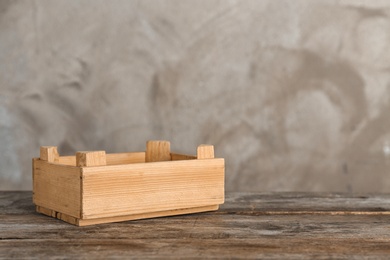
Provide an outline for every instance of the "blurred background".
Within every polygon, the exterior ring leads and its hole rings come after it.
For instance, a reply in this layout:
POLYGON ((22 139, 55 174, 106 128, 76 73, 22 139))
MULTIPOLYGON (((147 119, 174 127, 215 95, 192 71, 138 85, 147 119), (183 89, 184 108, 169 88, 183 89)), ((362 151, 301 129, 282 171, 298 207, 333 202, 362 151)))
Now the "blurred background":
POLYGON ((105 150, 109 152, 144 151, 148 139, 170 139, 172 151, 195 154, 197 145, 204 143, 215 145, 216 157, 224 157, 226 161, 226 191, 303 191, 390 192, 390 138, 390 2, 385 0, 292 1, 286 0, 238 1, 218 0, 120 1, 77 0, 36 1, 0 0, 0 190, 31 190, 31 157, 38 157, 40 145, 58 145, 61 155, 70 155, 79 150, 105 150))

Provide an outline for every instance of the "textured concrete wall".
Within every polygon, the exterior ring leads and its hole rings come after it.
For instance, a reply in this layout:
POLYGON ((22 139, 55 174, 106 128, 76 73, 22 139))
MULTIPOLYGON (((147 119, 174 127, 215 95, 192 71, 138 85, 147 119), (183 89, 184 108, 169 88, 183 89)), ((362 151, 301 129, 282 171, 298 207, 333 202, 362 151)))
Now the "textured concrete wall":
POLYGON ((104 149, 108 152, 143 151, 147 139, 166 139, 172 142, 173 150, 194 154, 197 145, 203 143, 215 144, 217 156, 226 157, 226 190, 371 191, 390 191, 389 165, 390 158, 390 1, 353 0, 349 1, 283 1, 279 0, 247 1, 96 1, 3 1, 0 7, 0 189, 31 189, 31 158, 38 156, 39 145, 58 145, 62 154, 72 154, 78 150, 104 149))

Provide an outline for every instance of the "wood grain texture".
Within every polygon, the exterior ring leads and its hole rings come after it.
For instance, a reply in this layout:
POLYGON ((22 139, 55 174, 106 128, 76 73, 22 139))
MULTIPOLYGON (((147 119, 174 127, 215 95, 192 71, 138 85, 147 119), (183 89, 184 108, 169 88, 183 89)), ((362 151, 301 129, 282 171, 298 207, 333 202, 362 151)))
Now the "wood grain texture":
MULTIPOLYGON (((130 153, 114 153, 106 154, 106 164, 109 165, 125 164, 136 163, 140 163, 145 162, 145 152, 134 152, 130 153)), ((60 156, 59 159, 59 164, 63 164, 67 165, 76 166, 76 156, 60 156)))
POLYGON ((192 258, 281 259, 387 259, 390 254, 390 246, 389 217, 381 214, 390 211, 390 194, 367 194, 295 193, 227 193, 225 204, 215 212, 97 225, 99 226, 77 227, 37 213, 31 201, 32 192, 0 192, 0 258, 64 258, 192 258), (330 215, 334 211, 355 212, 371 212, 371 215, 330 215), (276 211, 293 213, 273 216, 267 213, 276 211), (307 211, 302 215, 292 214, 298 211, 307 211))
POLYGON ((175 153, 171 153, 171 159, 172 161, 179 160, 188 160, 197 159, 197 156, 182 154, 175 153))
POLYGON ((145 162, 152 162, 167 161, 171 160, 170 149, 170 142, 168 141, 157 141, 151 140, 153 141, 148 141, 146 144, 146 149, 145 162))
POLYGON ((72 156, 61 156, 59 157, 59 161, 58 163, 60 164, 72 166, 76 166, 76 156, 74 155, 72 156))
POLYGON ((214 146, 212 145, 208 145, 204 144, 197 147, 197 159, 210 159, 214 158, 214 146))
POLYGON ((38 159, 33 159, 33 187, 34 193, 33 200, 36 205, 48 208, 75 217, 80 217, 81 201, 81 184, 80 179, 81 177, 80 168, 49 163, 38 159))
POLYGON ((66 222, 74 225, 78 225, 79 223, 79 219, 68 215, 63 213, 57 212, 53 210, 51 210, 41 206, 36 206, 36 211, 50 217, 56 218, 66 222))
POLYGON ((127 164, 136 163, 144 163, 145 161, 145 152, 134 152, 130 153, 114 153, 106 154, 107 161, 107 165, 127 164))
POLYGON ((82 202, 83 207, 82 218, 87 219, 128 215, 197 207, 215 205, 223 203, 224 199, 224 159, 210 159, 208 160, 195 160, 160 162, 110 166, 100 167, 83 168, 82 179, 82 187, 83 191, 82 202))
POLYGON ((99 224, 106 223, 119 222, 133 220, 153 218, 159 217, 163 217, 176 215, 191 214, 195 213, 213 211, 218 210, 219 205, 213 205, 209 206, 206 206, 189 208, 170 210, 145 213, 129 215, 120 216, 108 217, 93 219, 77 219, 74 223, 72 218, 69 222, 68 219, 64 219, 58 218, 66 222, 80 226, 94 225, 99 224))
POLYGON ((40 159, 46 161, 53 163, 58 163, 59 161, 59 154, 56 146, 41 146, 40 149, 40 159))
POLYGON ((81 167, 98 166, 102 166, 106 165, 106 152, 104 151, 86 151, 82 152, 77 152, 76 155, 76 166, 81 167))

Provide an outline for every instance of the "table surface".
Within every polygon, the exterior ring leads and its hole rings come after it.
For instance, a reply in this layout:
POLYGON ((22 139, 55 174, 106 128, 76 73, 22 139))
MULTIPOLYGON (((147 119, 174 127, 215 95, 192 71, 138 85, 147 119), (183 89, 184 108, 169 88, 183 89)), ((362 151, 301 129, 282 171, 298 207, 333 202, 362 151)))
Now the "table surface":
POLYGON ((0 258, 99 258, 145 257, 166 258, 253 258, 276 259, 327 259, 331 258, 346 259, 356 258, 363 259, 388 259, 390 255, 390 194, 347 194, 325 193, 227 193, 225 203, 218 211, 214 212, 105 224, 83 227, 74 226, 53 218, 42 215, 35 212, 31 192, 4 192, 0 193, 0 258))

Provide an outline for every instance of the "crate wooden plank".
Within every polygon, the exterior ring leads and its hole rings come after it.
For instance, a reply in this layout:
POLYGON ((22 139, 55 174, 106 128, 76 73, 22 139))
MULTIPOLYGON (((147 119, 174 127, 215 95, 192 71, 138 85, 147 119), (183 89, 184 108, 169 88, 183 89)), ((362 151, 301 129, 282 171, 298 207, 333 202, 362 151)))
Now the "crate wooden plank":
POLYGON ((208 145, 204 144, 199 146, 198 145, 197 152, 197 159, 209 159, 214 158, 214 146, 212 145, 208 145))
POLYGON ((197 157, 192 155, 181 154, 175 153, 171 153, 171 159, 172 161, 179 160, 188 160, 197 159, 197 157))
POLYGON ((135 152, 131 153, 116 153, 106 154, 107 161, 107 165, 129 164, 136 163, 144 163, 145 161, 145 152, 135 152))
POLYGON ((36 211, 45 215, 55 218, 59 219, 66 222, 74 225, 78 225, 78 218, 73 217, 66 214, 54 211, 41 206, 36 206, 36 211))
POLYGON ((53 146, 44 146, 40 147, 40 159, 46 161, 54 163, 59 161, 59 154, 57 150, 57 147, 53 146))
POLYGON ((70 166, 54 164, 38 159, 33 159, 33 187, 34 193, 33 200, 36 205, 40 206, 75 217, 80 217, 81 201, 81 181, 80 183, 81 172, 80 168, 70 166))
POLYGON ((171 210, 155 212, 148 213, 136 214, 121 216, 108 217, 93 219, 82 219, 78 220, 76 224, 79 226, 85 226, 99 224, 107 223, 118 222, 133 220, 153 218, 177 215, 182 215, 184 214, 195 213, 213 211, 218 210, 219 205, 212 205, 210 206, 196 207, 192 208, 171 210))
POLYGON ((105 166, 106 164, 106 155, 105 151, 86 151, 82 152, 77 152, 76 155, 76 166, 80 167, 87 166, 105 166))
POLYGON ((71 224, 81 226, 95 225, 98 224, 109 223, 126 221, 151 218, 169 216, 203 212, 212 211, 218 210, 219 205, 214 205, 210 206, 198 207, 186 209, 180 209, 164 211, 148 213, 128 215, 124 216, 118 216, 101 218, 93 219, 80 219, 58 212, 40 206, 36 206, 36 211, 45 215, 56 218, 71 224))
MULTIPOLYGON (((134 152, 130 153, 114 153, 106 154, 106 164, 109 165, 127 164, 136 163, 140 163, 145 162, 145 152, 134 152)), ((69 165, 74 166, 76 165, 76 156, 60 156, 59 159, 59 164, 69 165)))
POLYGON ((76 166, 76 156, 61 156, 59 157, 59 161, 58 163, 63 165, 76 166))
POLYGON ((84 167, 82 170, 82 176, 83 180, 82 189, 83 199, 82 203, 83 207, 82 218, 88 219, 136 214, 206 206, 221 204, 224 200, 224 159, 174 161, 148 163, 97 167, 84 167))
POLYGON ((148 141, 146 145, 146 151, 145 162, 154 162, 165 161, 169 161, 171 160, 170 149, 170 142, 166 141, 148 141))

